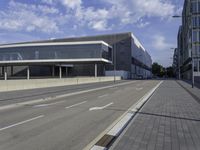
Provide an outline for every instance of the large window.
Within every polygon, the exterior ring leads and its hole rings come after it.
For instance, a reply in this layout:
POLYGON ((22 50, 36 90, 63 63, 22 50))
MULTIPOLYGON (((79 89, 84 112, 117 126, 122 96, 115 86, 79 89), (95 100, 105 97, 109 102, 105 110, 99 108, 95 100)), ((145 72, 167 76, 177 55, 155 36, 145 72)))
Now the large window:
POLYGON ((198 70, 198 62, 195 58, 194 63, 194 71, 197 72, 198 70))
POLYGON ((200 57, 200 45, 198 44, 193 44, 193 57, 200 57))
POLYGON ((102 44, 85 44, 83 45, 63 45, 43 46, 31 46, 21 47, 5 48, 1 48, 0 51, 0 61, 4 61, 21 60, 35 60, 54 59, 81 59, 100 58, 104 58, 108 60, 111 60, 110 51, 110 49, 102 44))
POLYGON ((199 62, 199 73, 200 71, 200 60, 199 62))
POLYGON ((197 6, 197 2, 193 2, 192 1, 191 6, 192 13, 197 13, 198 11, 197 6))
POLYGON ((192 37, 193 35, 192 41, 196 43, 197 41, 198 43, 198 33, 195 29, 193 32, 193 33, 192 37))
POLYGON ((193 28, 199 28, 200 26, 200 16, 195 16, 192 18, 192 22, 193 28))
POLYGON ((194 13, 199 13, 200 11, 200 2, 194 1, 191 3, 191 12, 194 13))

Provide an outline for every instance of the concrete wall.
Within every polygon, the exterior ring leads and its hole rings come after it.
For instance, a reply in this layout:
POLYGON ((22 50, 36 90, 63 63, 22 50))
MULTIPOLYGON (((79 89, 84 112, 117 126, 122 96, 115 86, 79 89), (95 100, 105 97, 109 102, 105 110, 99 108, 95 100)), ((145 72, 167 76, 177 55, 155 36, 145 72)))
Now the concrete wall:
POLYGON ((125 71, 121 70, 122 71, 117 70, 115 72, 113 71, 107 71, 105 72, 106 76, 114 76, 114 74, 117 76, 119 76, 123 79, 128 79, 130 77, 130 73, 127 71, 125 71))
MULTIPOLYGON (((96 77, 98 78, 92 77, 82 77, 78 78, 73 78, 55 79, 42 79, 24 80, 14 80, 0 81, 0 91, 13 91, 17 90, 34 89, 39 88, 52 87, 68 85, 72 85, 88 83, 103 82, 109 81, 113 81, 114 79, 114 77, 96 77)), ((116 80, 121 80, 121 77, 116 77, 116 80)))

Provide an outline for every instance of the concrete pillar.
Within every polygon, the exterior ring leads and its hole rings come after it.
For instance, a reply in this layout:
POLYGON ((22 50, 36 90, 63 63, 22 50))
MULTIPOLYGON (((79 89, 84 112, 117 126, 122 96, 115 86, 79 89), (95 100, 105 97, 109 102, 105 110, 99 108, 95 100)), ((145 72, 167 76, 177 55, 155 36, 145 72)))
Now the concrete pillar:
POLYGON ((3 76, 3 71, 4 73, 3 67, 2 65, 1 70, 1 76, 3 76))
POLYGON ((31 79, 30 78, 30 69, 28 65, 27 70, 27 80, 31 79))
POLYGON ((66 67, 66 78, 68 75, 68 67, 66 67))
POLYGON ((52 69, 52 76, 55 77, 55 66, 53 64, 52 69))
POLYGON ((11 76, 13 76, 14 75, 13 66, 11 66, 11 76))
POLYGON ((7 80, 7 67, 4 67, 4 80, 7 80))
POLYGON ((104 77, 106 74, 106 69, 104 64, 103 66, 103 71, 104 77))
POLYGON ((97 70, 98 72, 97 64, 95 64, 95 77, 97 77, 97 70))
POLYGON ((62 76, 62 66, 60 64, 59 69, 59 77, 61 80, 62 76))

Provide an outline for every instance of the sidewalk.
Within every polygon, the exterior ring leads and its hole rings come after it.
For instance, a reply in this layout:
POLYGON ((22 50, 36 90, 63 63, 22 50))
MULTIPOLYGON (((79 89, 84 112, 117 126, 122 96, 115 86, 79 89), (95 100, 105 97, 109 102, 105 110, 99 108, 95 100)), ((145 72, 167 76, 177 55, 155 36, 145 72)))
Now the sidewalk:
MULTIPOLYGON (((111 148, 115 150, 200 150, 200 103, 194 98, 183 88, 175 81, 164 81, 159 88, 148 102, 144 106, 140 111, 135 117, 127 128, 117 140, 111 148)), ((195 89, 193 94, 197 94, 195 98, 198 98, 200 90, 199 89, 195 89)), ((181 81, 179 83, 190 90, 188 84, 181 81)))

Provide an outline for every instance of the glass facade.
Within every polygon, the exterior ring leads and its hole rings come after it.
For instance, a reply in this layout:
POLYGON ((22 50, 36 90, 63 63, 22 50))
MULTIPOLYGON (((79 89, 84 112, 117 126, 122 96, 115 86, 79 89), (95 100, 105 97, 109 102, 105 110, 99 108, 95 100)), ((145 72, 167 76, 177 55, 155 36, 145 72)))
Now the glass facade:
POLYGON ((7 61, 26 60, 34 60, 63 59, 86 59, 103 58, 111 61, 112 55, 112 49, 109 47, 103 44, 81 44, 79 45, 61 45, 41 46, 26 46, 16 47, 4 48, 0 48, 0 61, 7 61))
POLYGON ((199 62, 199 73, 200 71, 200 60, 199 62))
POLYGON ((199 13, 200 11, 200 1, 194 0, 196 1, 192 1, 191 6, 191 12, 194 13, 199 13))
MULTIPOLYGON (((193 18, 189 18, 187 19, 192 19, 192 47, 193 57, 199 57, 200 53, 200 1, 196 0, 191 0, 191 17, 193 18)), ((190 14, 189 15, 190 17, 190 14)))
POLYGON ((194 60, 194 71, 197 72, 198 70, 198 60, 194 60))
POLYGON ((199 28, 200 26, 200 16, 195 16, 193 17, 192 18, 192 22, 193 28, 199 28))

